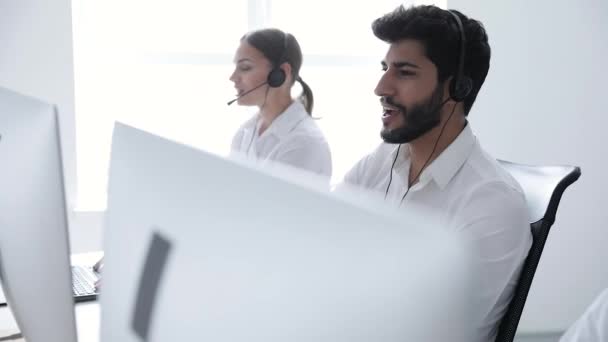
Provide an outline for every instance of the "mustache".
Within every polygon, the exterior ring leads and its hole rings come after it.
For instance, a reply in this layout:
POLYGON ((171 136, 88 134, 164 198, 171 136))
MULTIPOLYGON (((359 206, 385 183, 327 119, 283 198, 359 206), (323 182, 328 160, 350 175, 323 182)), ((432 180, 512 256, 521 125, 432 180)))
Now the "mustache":
POLYGON ((381 104, 391 106, 396 108, 399 109, 400 112, 404 114, 406 113, 406 107, 395 101, 393 97, 391 96, 382 96, 380 99, 381 104))

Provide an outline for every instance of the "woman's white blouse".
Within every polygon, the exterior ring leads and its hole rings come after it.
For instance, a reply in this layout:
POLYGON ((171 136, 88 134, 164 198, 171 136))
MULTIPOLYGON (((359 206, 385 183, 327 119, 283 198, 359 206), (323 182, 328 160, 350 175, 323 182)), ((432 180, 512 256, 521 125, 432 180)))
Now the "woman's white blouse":
POLYGON ((233 153, 240 153, 252 157, 261 162, 270 161, 278 162, 329 177, 332 173, 332 164, 329 146, 323 134, 315 122, 306 111, 301 101, 294 100, 290 106, 272 122, 270 126, 260 135, 258 135, 258 114, 243 124, 234 136, 231 149, 233 153))

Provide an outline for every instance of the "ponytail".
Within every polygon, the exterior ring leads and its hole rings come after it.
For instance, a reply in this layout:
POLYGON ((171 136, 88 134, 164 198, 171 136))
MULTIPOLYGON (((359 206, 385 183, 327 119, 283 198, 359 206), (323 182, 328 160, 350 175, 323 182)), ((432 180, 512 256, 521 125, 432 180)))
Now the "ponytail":
POLYGON ((314 104, 314 100, 312 91, 308 84, 304 82, 300 76, 298 76, 296 80, 301 84, 303 90, 301 94, 298 98, 303 104, 306 110, 311 117, 314 104))

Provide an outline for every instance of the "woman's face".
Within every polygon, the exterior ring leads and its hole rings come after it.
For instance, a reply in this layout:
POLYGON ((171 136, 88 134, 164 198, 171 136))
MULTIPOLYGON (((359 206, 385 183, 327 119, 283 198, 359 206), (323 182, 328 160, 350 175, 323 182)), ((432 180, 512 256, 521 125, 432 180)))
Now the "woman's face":
MULTIPOLYGON (((261 52, 243 40, 237 50, 234 59, 235 69, 230 77, 230 81, 232 81, 237 92, 236 96, 240 96, 245 92, 255 88, 266 82, 268 75, 271 70, 271 63, 261 52)), ((269 86, 265 85, 243 96, 238 99, 238 104, 246 106, 262 106, 269 86)))

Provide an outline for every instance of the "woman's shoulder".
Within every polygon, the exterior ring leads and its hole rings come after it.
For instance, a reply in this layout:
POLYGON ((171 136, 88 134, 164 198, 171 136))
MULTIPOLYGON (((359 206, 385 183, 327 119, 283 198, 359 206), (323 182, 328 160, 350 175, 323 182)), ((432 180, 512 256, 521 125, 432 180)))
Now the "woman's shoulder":
POLYGON ((257 122, 258 117, 258 113, 257 113, 253 115, 239 126, 237 132, 241 132, 247 129, 253 129, 255 126, 257 122))
POLYGON ((289 135, 289 139, 297 140, 302 141, 317 142, 321 142, 327 144, 325 136, 323 132, 318 125, 316 120, 310 117, 305 117, 289 135))

